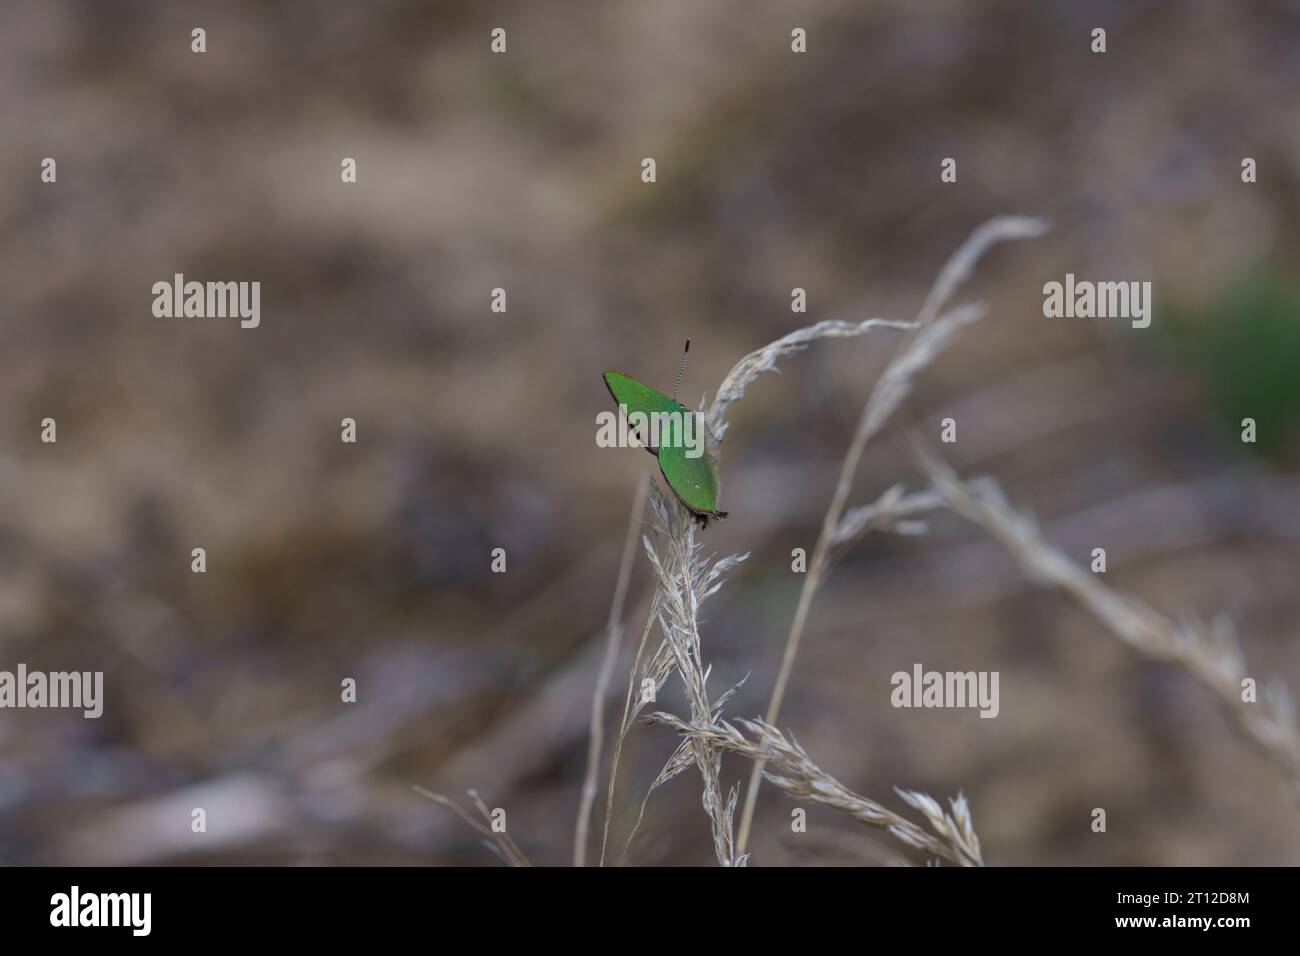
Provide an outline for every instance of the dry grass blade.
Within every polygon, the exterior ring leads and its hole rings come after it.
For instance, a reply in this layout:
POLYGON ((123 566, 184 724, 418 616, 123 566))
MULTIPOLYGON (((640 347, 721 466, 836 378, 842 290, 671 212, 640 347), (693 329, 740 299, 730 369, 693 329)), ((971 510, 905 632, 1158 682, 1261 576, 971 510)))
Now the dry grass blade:
POLYGON ((604 705, 608 686, 612 676, 622 632, 623 610, 634 560, 637 534, 644 512, 649 482, 648 471, 638 484, 630 519, 613 600, 607 624, 606 650, 602 660, 592 701, 588 757, 575 832, 574 853, 574 866, 585 866, 591 813, 596 793, 604 731, 604 705))
POLYGON ((983 317, 986 310, 982 305, 968 304, 956 308, 923 328, 904 345, 887 366, 875 385, 864 409, 854 442, 863 446, 876 435, 905 399, 917 374, 932 362, 954 338, 961 328, 983 317))
POLYGON ((625 842, 620 858, 620 865, 625 859, 644 819, 646 809, 653 793, 662 785, 690 768, 694 763, 694 753, 688 740, 684 740, 674 751, 649 787, 639 807, 637 816, 625 842))
MULTIPOLYGON (((651 795, 660 787, 692 766, 696 756, 689 738, 682 741, 669 758, 650 786, 640 806, 636 820, 629 834, 620 859, 625 859, 627 854, 644 818, 644 814, 651 795)), ((716 723, 720 718, 724 706, 739 690, 746 680, 742 680, 727 691, 713 703, 712 721, 716 723)), ((654 701, 645 698, 641 703, 642 707, 654 701)))
MULTIPOLYGON (((865 404, 858 425, 842 465, 837 486, 827 510, 802 587, 780 667, 765 716, 768 724, 776 721, 803 634, 811 604, 826 568, 828 555, 842 517, 854 476, 867 441, 874 437, 905 398, 916 374, 933 360, 961 327, 977 319, 984 313, 981 305, 960 306, 942 317, 936 318, 959 286, 968 278, 977 262, 993 244, 1043 235, 1048 228, 1043 220, 1021 217, 998 217, 979 226, 945 264, 919 312, 914 333, 902 343, 877 382, 865 404)), ((737 840, 738 852, 745 852, 764 766, 757 762, 750 777, 737 840)))
MULTIPOLYGON (((637 686, 637 678, 645 647, 658 616, 659 595, 656 589, 644 626, 642 635, 630 670, 625 705, 618 737, 614 748, 607 789, 606 806, 599 866, 605 865, 619 763, 624 742, 637 714, 646 702, 644 696, 638 695, 634 705, 634 692, 637 686)), ((642 804, 642 816, 645 810, 642 804)), ((661 687, 662 682, 655 687, 661 687)), ((637 822, 639 826, 640 815, 637 822)))
MULTIPOLYGON (((917 535, 926 533, 929 525, 916 517, 947 508, 947 501, 934 489, 905 493, 902 483, 892 486, 873 503, 853 508, 847 511, 832 535, 829 550, 849 547, 870 531, 885 531, 903 535, 917 535)), ((972 488, 979 487, 982 481, 977 479, 970 484, 972 488)))
POLYGON ((890 487, 875 503, 854 508, 847 511, 832 535, 829 545, 829 550, 850 545, 870 531, 881 530, 907 535, 925 533, 925 522, 915 520, 915 515, 926 514, 944 506, 943 499, 936 492, 926 491, 906 494, 901 483, 890 487))
POLYGON ((483 822, 478 821, 456 802, 445 796, 416 785, 411 788, 421 795, 451 810, 469 825, 483 836, 485 844, 504 859, 509 865, 517 867, 527 867, 532 865, 508 833, 495 831, 492 827, 492 813, 474 790, 467 791, 469 798, 483 818, 483 822))
MULTIPOLYGON (((675 671, 681 680, 693 723, 711 725, 734 688, 717 701, 711 701, 707 687, 709 672, 703 662, 699 632, 699 607, 721 587, 723 574, 746 556, 735 556, 713 563, 701 556, 701 546, 696 542, 694 517, 675 500, 668 500, 654 485, 651 495, 652 524, 659 549, 646 537, 644 545, 657 579, 658 618, 664 637, 659 650, 651 660, 647 671, 653 680, 664 680, 667 674, 675 671)), ((734 790, 724 800, 721 783, 721 750, 704 741, 698 741, 689 750, 702 779, 702 802, 712 828, 716 855, 721 866, 745 865, 745 858, 735 853, 732 823, 737 794, 734 790)), ((685 754, 678 751, 656 781, 656 786, 679 770, 685 754)), ((649 702, 643 694, 641 703, 649 702)))
POLYGON ((1017 216, 998 216, 978 226, 944 265, 918 315, 918 323, 923 327, 933 321, 958 288, 969 278, 978 262, 991 247, 1003 242, 1042 237, 1049 231, 1049 224, 1042 218, 1017 216))
POLYGON ((722 441, 728 426, 726 414, 731 405, 743 397, 749 384, 764 372, 775 371, 780 360, 805 348, 814 341, 824 338, 859 336, 875 328, 913 329, 917 324, 874 318, 858 322, 827 320, 792 332, 747 355, 738 362, 723 380, 708 411, 711 438, 716 445, 722 441))
POLYGON ((1013 509, 995 483, 985 482, 978 486, 962 482, 941 459, 920 451, 921 462, 933 484, 952 510, 979 525, 1000 541, 1032 579, 1067 592, 1124 643, 1148 657, 1180 666, 1208 689, 1231 716, 1236 726, 1284 771, 1295 799, 1300 802, 1300 738, 1293 701, 1283 684, 1272 683, 1258 702, 1243 701, 1243 682, 1247 677, 1244 660, 1230 625, 1211 626, 1195 621, 1179 624, 1135 598, 1118 593, 1044 541, 1033 519, 1013 509))
MULTIPOLYGON (((654 700, 677 667, 674 649, 668 638, 663 638, 650 658, 645 659, 644 652, 651 632, 656 622, 661 622, 660 610, 664 593, 657 583, 655 592, 630 672, 623 716, 610 770, 605 820, 600 859, 601 867, 605 864, 618 766, 624 741, 642 710, 654 700)), ((708 566, 706 562, 701 563, 696 607, 720 589, 725 575, 730 569, 746 559, 749 555, 732 555, 708 566)), ((656 486, 651 485, 651 500, 660 529, 666 527, 669 508, 682 509, 664 498, 656 486)), ((637 818, 624 846, 624 857, 640 825, 649 797, 658 786, 677 774, 673 772, 666 779, 662 773, 651 786, 642 802, 637 818)), ((735 687, 721 697, 714 707, 719 706, 735 692, 735 687)), ((693 758, 688 749, 687 756, 693 758)))
POLYGON ((950 802, 951 812, 945 812, 934 799, 922 793, 898 790, 899 796, 924 816, 933 832, 928 831, 878 803, 850 790, 817 766, 797 743, 764 721, 739 721, 751 735, 747 737, 726 721, 705 725, 689 724, 670 714, 656 713, 649 719, 669 725, 692 741, 709 744, 747 757, 763 766, 765 778, 797 800, 821 803, 846 813, 862 823, 885 830, 906 845, 961 866, 983 866, 980 842, 975 832, 967 801, 960 795, 950 802))

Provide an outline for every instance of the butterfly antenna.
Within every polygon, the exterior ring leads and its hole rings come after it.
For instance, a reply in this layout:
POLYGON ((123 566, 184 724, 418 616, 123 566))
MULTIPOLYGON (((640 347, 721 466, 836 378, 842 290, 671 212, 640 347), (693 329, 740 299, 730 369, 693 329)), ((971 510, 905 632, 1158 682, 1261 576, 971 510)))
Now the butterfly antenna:
POLYGON ((672 396, 673 401, 676 401, 678 393, 682 380, 690 346, 690 339, 686 339, 685 345, 682 358, 672 396))

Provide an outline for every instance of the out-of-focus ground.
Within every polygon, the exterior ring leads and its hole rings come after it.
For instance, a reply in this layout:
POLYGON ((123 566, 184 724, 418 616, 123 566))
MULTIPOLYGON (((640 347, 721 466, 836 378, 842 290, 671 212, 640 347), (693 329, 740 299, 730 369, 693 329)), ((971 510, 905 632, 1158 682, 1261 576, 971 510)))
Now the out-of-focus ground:
MULTIPOLYGON (((1105 546, 1108 581, 1173 615, 1233 616, 1253 674, 1300 683, 1300 484, 1296 479, 1300 209, 1300 3, 715 1, 491 3, 378 0, 363 4, 4 3, 0 23, 0 666, 106 671, 105 717, 55 711, 0 711, 0 863, 491 863, 475 833, 410 788, 481 792, 534 862, 569 861, 596 663, 632 498, 646 455, 594 446, 605 367, 670 386, 682 339, 694 339, 683 394, 694 403, 747 351, 818 318, 912 317, 941 262, 975 225, 998 212, 1047 216, 1052 234, 992 252, 969 291, 992 311, 922 377, 908 406, 865 457, 852 500, 865 503, 894 483, 921 484, 904 438, 954 416, 959 440, 943 451, 964 474, 991 474, 1078 561, 1105 546), (1089 280, 1153 280, 1158 300, 1152 326, 1043 319, 1041 286, 1070 272, 1089 280), (192 279, 262 281, 262 325, 151 317, 151 284, 179 272, 192 279), (1257 418, 1263 455, 1243 448, 1234 420, 1257 418), (508 55, 489 54, 489 30, 508 29, 508 55), (58 159, 57 186, 38 181, 43 157, 58 159), (359 183, 339 182, 342 157, 358 159, 359 183), (808 315, 790 314, 793 287, 808 289, 808 315), (358 444, 338 441, 343 416, 358 420, 358 444), (808 54, 790 53, 792 27, 808 29, 808 54), (209 53, 190 53, 192 27, 206 27, 209 53), (207 548, 208 573, 190 573, 190 549, 207 548), (642 157, 657 158, 658 183, 639 182, 642 157), (1108 53, 1089 52, 1094 26, 1108 29, 1108 53), (44 417, 58 419, 57 445, 39 442, 44 417), (507 548, 507 574, 489 572, 492 548, 507 548), (342 678, 358 680, 358 703, 340 703, 342 678), (1258 160, 1259 182, 1241 183, 1242 157, 1258 160), (508 289, 508 313, 488 311, 496 286, 508 289), (207 810, 208 833, 190 832, 191 808, 207 810), (958 159, 958 183, 938 180, 946 156, 958 159)), ((1062 597, 1032 588, 986 536, 944 516, 925 538, 870 537, 838 566, 814 607, 780 724, 844 784, 900 810, 893 786, 968 796, 991 864, 1282 864, 1300 861, 1300 816, 1275 769, 1238 737, 1186 673, 1138 658, 1062 597), (1000 671, 1001 715, 892 709, 889 676, 918 662, 931 669, 1000 671), (1091 832, 1092 808, 1107 808, 1108 833, 1091 832)), ((716 689, 751 674, 728 715, 763 711, 802 580, 789 569, 791 548, 811 548, 860 407, 894 340, 885 334, 815 346, 754 386, 734 414, 719 466, 728 520, 706 533, 709 550, 753 552, 708 606, 703 635, 716 689)), ((882 863, 900 858, 889 838, 815 807, 806 834, 790 833, 788 798, 765 787, 752 843, 755 865, 882 863)), ((630 862, 708 865, 713 853, 693 771, 655 793, 630 862)), ((662 728, 636 728, 628 739, 613 821, 616 848, 674 739, 662 728)), ((627 629, 639 637, 651 583, 642 559, 631 582, 627 629)), ((620 710, 627 660, 621 660, 609 716, 620 710)), ((749 775, 738 757, 725 765, 727 782, 749 775)))

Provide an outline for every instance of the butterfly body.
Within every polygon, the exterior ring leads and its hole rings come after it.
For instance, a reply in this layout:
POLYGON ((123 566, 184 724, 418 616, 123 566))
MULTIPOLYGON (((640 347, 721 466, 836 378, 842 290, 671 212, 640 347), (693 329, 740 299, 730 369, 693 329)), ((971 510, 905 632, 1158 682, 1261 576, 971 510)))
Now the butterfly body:
MULTIPOLYGON (((652 447, 647 443, 647 450, 656 455, 663 477, 676 496, 696 517, 702 526, 707 526, 709 517, 722 518, 728 514, 717 508, 717 483, 710 461, 701 444, 699 455, 690 457, 681 429, 667 431, 668 441, 661 440, 658 447, 652 447)), ((655 415, 668 416, 667 420, 683 422, 693 413, 675 400, 621 372, 607 370, 602 378, 616 403, 626 409, 626 414, 640 413, 648 418, 655 415)))

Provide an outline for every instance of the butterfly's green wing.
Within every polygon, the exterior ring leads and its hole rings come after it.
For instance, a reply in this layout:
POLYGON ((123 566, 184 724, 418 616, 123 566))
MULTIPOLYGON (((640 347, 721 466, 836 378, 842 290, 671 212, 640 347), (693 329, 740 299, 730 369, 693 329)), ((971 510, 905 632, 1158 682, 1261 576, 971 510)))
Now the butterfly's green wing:
POLYGON ((603 376, 609 390, 617 403, 626 406, 628 413, 639 412, 648 415, 657 412, 685 411, 684 407, 667 396, 623 373, 614 371, 606 371, 603 376))
MULTIPOLYGON (((684 442, 675 430, 669 430, 666 437, 661 435, 661 447, 650 450, 657 454, 663 475, 670 487, 688 508, 706 523, 708 516, 724 517, 727 513, 717 510, 717 484, 707 453, 695 458, 687 457, 684 442)), ((620 372, 608 371, 604 373, 605 383, 617 403, 626 407, 628 415, 638 411, 647 416, 657 413, 679 413, 682 419, 691 414, 685 407, 663 394, 620 372)))
MULTIPOLYGON (((603 376, 608 389, 618 405, 625 406, 628 417, 638 412, 648 417, 657 413, 685 412, 683 407, 666 396, 623 373, 614 371, 606 371, 603 376)), ((647 442, 647 450, 657 455, 657 449, 649 446, 648 441, 649 436, 642 436, 647 442)))
POLYGON ((717 484, 708 455, 704 453, 695 458, 687 457, 685 448, 679 443, 664 442, 659 451, 658 457, 661 470, 667 482, 682 502, 706 524, 708 516, 725 517, 727 513, 717 510, 717 484))

